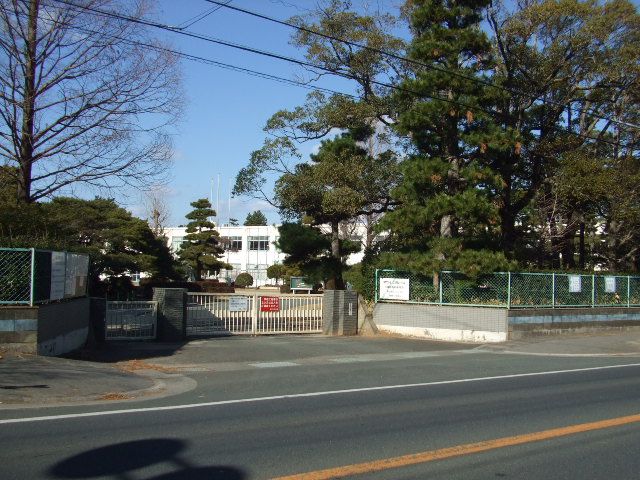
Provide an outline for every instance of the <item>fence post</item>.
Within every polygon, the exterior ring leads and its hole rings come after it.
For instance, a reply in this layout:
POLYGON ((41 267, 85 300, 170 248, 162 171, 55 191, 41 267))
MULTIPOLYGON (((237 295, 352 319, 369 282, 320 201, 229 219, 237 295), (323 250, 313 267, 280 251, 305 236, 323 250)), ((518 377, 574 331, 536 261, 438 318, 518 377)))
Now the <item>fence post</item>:
POLYGON ((507 301, 507 308, 510 308, 511 304, 511 282, 512 276, 511 278, 511 273, 509 270, 508 275, 508 282, 507 301))
POLYGON ((29 305, 32 306, 34 305, 34 297, 35 275, 35 249, 31 248, 31 254, 30 277, 30 300, 29 305))
POLYGON ((630 305, 630 276, 627 276, 627 306, 629 309, 630 305))
POLYGON ((255 335, 257 334, 258 317, 259 313, 259 298, 257 293, 256 292, 253 296, 253 303, 252 324, 252 334, 255 335))
POLYGON ((378 286, 379 282, 378 275, 379 269, 376 269, 375 272, 375 303, 379 302, 378 301, 378 286))
POLYGON ((443 303, 443 288, 442 273, 440 270, 438 273, 439 298, 439 304, 442 305, 443 303))
POLYGON ((552 274, 552 308, 555 308, 555 290, 556 276, 555 272, 553 273, 552 274))
POLYGON ((595 275, 592 274, 592 303, 592 308, 596 307, 595 306, 595 275))

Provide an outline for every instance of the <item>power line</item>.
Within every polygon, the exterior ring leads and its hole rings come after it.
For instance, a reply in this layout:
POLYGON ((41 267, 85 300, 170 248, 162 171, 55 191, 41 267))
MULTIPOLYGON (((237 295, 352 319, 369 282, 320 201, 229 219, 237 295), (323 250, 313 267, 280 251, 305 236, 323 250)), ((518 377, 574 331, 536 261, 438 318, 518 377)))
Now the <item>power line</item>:
POLYGON ((328 88, 309 84, 302 82, 235 65, 226 63, 177 50, 172 49, 158 45, 133 40, 81 27, 75 26, 70 28, 90 34, 97 34, 106 35, 112 39, 124 42, 133 45, 173 54, 182 58, 196 62, 246 74, 259 78, 275 81, 281 83, 299 87, 352 98, 357 98, 353 95, 328 88))
MULTIPOLYGON (((79 5, 67 0, 52 0, 78 9, 89 11, 96 14, 164 30, 209 42, 285 61, 317 70, 321 70, 334 75, 349 79, 357 79, 357 77, 343 72, 337 72, 331 69, 317 65, 301 60, 275 53, 262 50, 196 33, 178 29, 168 25, 107 11, 83 5, 79 5)), ((404 87, 375 80, 370 80, 371 84, 407 93, 419 97, 426 98, 465 108, 471 111, 478 110, 493 116, 499 115, 499 112, 494 112, 478 106, 474 106, 458 101, 434 96, 415 91, 404 87)), ((550 126, 553 130, 582 138, 618 147, 630 148, 629 144, 622 144, 576 132, 556 126, 550 126)))
MULTIPOLYGON (((518 95, 534 101, 540 101, 547 104, 562 107, 568 106, 567 104, 545 99, 541 99, 521 91, 516 90, 485 80, 467 75, 444 68, 432 65, 387 51, 320 32, 286 21, 281 20, 262 14, 235 6, 229 5, 216 0, 203 0, 209 3, 216 4, 220 8, 225 7, 229 9, 265 20, 330 40, 342 43, 349 46, 366 50, 414 65, 419 66, 442 73, 467 80, 507 92, 513 95, 518 95)), ((640 129, 640 125, 633 124, 606 117, 591 110, 586 112, 595 118, 612 122, 618 124, 633 128, 640 129)))
POLYGON ((181 30, 185 30, 189 28, 198 22, 202 20, 213 13, 219 10, 224 6, 228 5, 234 0, 229 0, 222 5, 214 7, 186 20, 180 24, 177 28, 181 30))

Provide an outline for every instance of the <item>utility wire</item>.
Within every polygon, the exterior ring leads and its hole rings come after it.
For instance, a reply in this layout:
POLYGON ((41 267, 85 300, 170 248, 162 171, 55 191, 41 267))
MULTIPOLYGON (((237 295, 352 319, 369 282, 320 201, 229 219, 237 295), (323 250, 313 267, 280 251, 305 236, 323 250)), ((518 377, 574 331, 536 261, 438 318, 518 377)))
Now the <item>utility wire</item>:
POLYGON ((84 33, 106 35, 110 38, 130 44, 159 51, 167 52, 188 60, 246 74, 257 77, 307 89, 329 93, 345 97, 358 98, 353 95, 349 94, 325 87, 321 87, 267 73, 230 64, 169 48, 121 37, 116 35, 112 35, 81 27, 76 26, 72 26, 73 29, 84 33))
MULTIPOLYGON (((285 61, 317 70, 321 70, 334 75, 349 79, 358 79, 354 76, 343 72, 337 72, 328 68, 290 57, 219 39, 178 29, 172 26, 99 9, 83 5, 79 5, 67 0, 52 0, 78 9, 89 11, 95 14, 161 29, 182 35, 241 50, 285 61)), ((473 106, 462 102, 429 95, 396 85, 370 79, 371 84, 382 87, 400 91, 419 97, 427 98, 449 104, 463 107, 471 111, 476 110, 482 111, 492 116, 500 115, 500 113, 491 111, 478 106, 473 106)), ((563 128, 552 126, 551 128, 556 131, 570 134, 584 139, 619 147, 630 148, 630 144, 622 144, 576 132, 563 128)))
POLYGON ((198 22, 202 20, 213 13, 219 10, 224 6, 228 6, 233 0, 229 0, 221 5, 216 6, 186 20, 180 24, 177 28, 181 30, 185 30, 189 28, 198 22))
MULTIPOLYGON (((565 108, 566 104, 550 100, 542 99, 524 92, 508 88, 483 79, 470 76, 441 67, 435 66, 394 53, 320 32, 286 21, 281 20, 262 14, 235 6, 229 5, 216 0, 203 0, 209 3, 216 4, 220 8, 225 7, 232 10, 252 16, 330 40, 342 43, 349 46, 366 50, 414 65, 422 67, 452 76, 464 79, 490 87, 504 91, 513 95, 518 95, 534 101, 540 101, 547 104, 565 108)), ((640 129, 640 125, 633 124, 609 118, 590 110, 587 113, 595 118, 612 122, 618 124, 633 128, 640 129)))

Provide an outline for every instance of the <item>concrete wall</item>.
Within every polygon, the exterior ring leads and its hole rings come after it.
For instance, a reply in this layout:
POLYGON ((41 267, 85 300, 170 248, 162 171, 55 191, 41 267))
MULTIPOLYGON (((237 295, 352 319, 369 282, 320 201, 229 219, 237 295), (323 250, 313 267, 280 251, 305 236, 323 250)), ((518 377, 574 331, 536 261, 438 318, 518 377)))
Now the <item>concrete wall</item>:
POLYGON ((0 347, 11 350, 15 350, 27 353, 37 353, 37 337, 38 307, 4 306, 0 308, 0 347))
POLYGON ((516 339, 529 336, 571 333, 579 333, 600 332, 608 330, 640 329, 640 308, 612 308, 600 307, 596 308, 529 309, 514 309, 508 311, 509 331, 509 339, 516 339))
POLYGON ((486 342, 497 342, 506 341, 508 329, 506 309, 494 308, 468 307, 391 303, 377 303, 374 310, 374 322, 379 330, 403 335, 449 341, 486 342))
POLYGON ((64 354, 80 348, 86 343, 88 337, 90 320, 90 298, 80 298, 58 303, 45 304, 38 307, 38 355, 55 356, 64 354))
POLYGON ((83 346, 87 340, 89 329, 89 298, 79 298, 67 301, 31 307, 11 306, 4 306, 0 308, 0 347, 23 352, 49 356, 61 355, 77 349, 83 346))

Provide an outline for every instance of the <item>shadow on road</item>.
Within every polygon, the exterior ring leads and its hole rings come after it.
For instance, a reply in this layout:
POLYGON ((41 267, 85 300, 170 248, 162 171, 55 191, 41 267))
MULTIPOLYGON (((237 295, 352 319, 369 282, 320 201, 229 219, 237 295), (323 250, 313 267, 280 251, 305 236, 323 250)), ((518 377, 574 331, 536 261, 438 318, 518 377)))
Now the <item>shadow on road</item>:
POLYGON ((174 439, 148 439, 115 444, 90 450, 73 456, 61 461, 50 468, 48 473, 56 478, 65 479, 84 479, 100 477, 112 477, 124 479, 131 478, 128 473, 160 464, 166 464, 168 472, 148 478, 147 480, 205 480, 242 480, 246 478, 246 474, 238 467, 217 465, 200 467, 192 465, 179 456, 187 446, 185 441, 174 439))
POLYGON ((113 363, 131 360, 142 360, 151 358, 172 356, 189 342, 185 342, 164 343, 140 341, 112 341, 97 345, 93 345, 65 356, 68 358, 103 363, 113 363))

